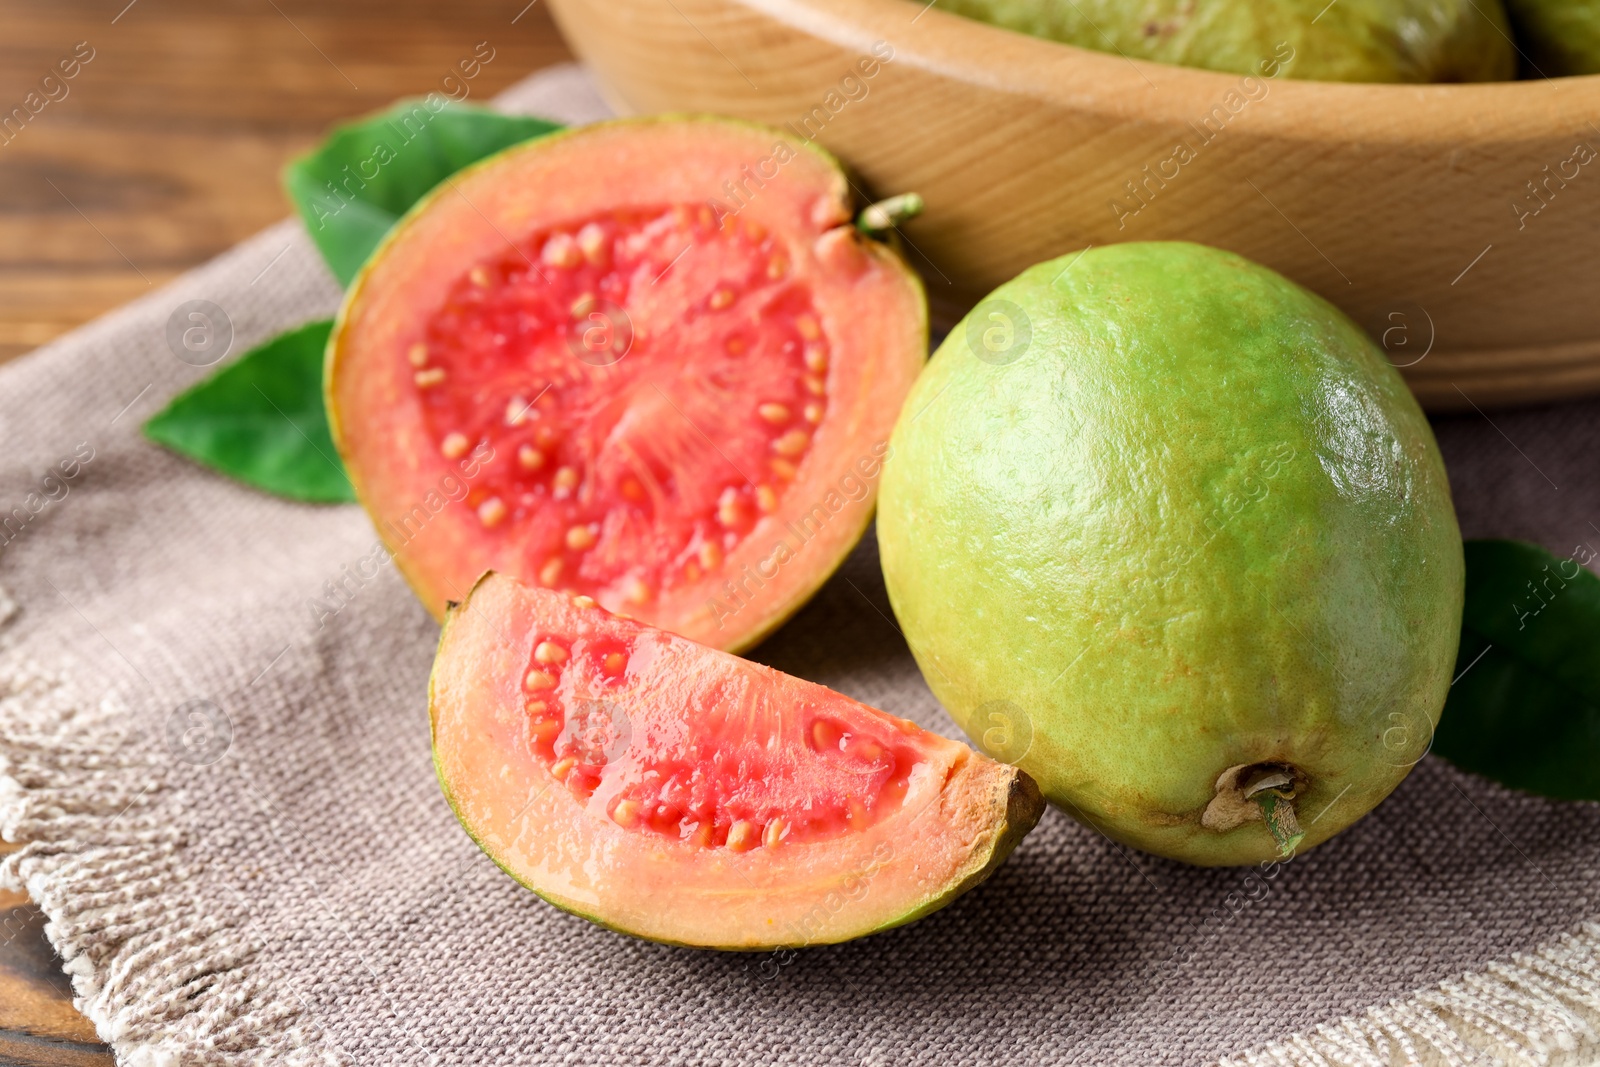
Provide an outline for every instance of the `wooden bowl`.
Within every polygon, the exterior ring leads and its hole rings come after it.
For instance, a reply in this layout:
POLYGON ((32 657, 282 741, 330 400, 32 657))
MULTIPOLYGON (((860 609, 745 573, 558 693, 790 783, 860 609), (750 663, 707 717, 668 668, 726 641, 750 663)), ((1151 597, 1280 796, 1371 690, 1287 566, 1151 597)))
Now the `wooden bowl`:
POLYGON ((949 319, 1030 264, 1083 247, 1130 240, 1185 239, 1227 248, 1275 268, 1338 304, 1381 341, 1426 406, 1436 411, 1532 401, 1600 390, 1600 126, 1600 76, 1492 84, 1410 86, 1339 84, 1223 74, 1132 60, 1014 34, 907 0, 550 0, 559 25, 623 111, 703 110, 761 121, 824 144, 854 168, 865 196, 919 191, 928 210, 904 231, 928 282, 936 319, 949 319))

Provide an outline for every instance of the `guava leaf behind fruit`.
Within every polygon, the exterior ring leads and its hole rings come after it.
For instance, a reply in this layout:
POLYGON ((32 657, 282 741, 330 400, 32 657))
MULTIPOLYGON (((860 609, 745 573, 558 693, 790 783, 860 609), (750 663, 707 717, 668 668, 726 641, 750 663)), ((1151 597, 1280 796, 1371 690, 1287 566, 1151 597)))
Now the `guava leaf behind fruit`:
POLYGON ((294 500, 332 503, 353 501, 355 496, 331 439, 322 396, 323 353, 333 322, 319 319, 266 342, 183 393, 143 426, 147 438, 241 482, 294 500))
MULTIPOLYGON (((367 119, 336 128, 317 149, 291 163, 284 171, 286 190, 333 274, 346 285, 399 218, 422 196, 456 171, 509 146, 562 128, 543 119, 506 115, 429 98, 404 100, 367 119)), ((297 501, 350 502, 356 498, 331 440, 322 394, 323 351, 332 323, 325 319, 282 334, 176 398, 143 428, 150 439, 247 484, 297 501)))
POLYGON ((402 100, 369 118, 336 128, 316 150, 288 164, 284 174, 286 190, 333 274, 346 286, 398 218, 421 197, 456 171, 504 148, 563 128, 558 124, 537 118, 504 115, 478 107, 448 103, 435 110, 432 97, 402 100))
POLYGON ((1478 540, 1465 544, 1466 596, 1457 672, 1432 749, 1458 766, 1511 787, 1558 799, 1600 800, 1600 579, 1573 559, 1562 559, 1535 545, 1506 540, 1478 540))

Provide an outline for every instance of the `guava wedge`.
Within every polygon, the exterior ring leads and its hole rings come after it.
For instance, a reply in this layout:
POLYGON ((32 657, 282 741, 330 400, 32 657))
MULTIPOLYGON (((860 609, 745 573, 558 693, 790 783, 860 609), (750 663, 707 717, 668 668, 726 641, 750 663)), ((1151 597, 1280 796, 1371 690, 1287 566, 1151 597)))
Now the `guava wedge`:
POLYGON ((834 158, 778 132, 728 120, 679 116, 609 122, 559 133, 503 151, 448 179, 401 220, 351 284, 330 340, 326 389, 332 432, 358 494, 421 600, 437 616, 488 568, 579 595, 716 647, 734 650, 753 644, 799 607, 846 555, 868 525, 893 418, 926 358, 927 314, 921 283, 894 251, 851 226, 849 184, 834 158))
POLYGON ((942 9, 1024 33, 1090 49, 1171 64, 1249 75, 1323 81, 1417 83, 1507 80, 1514 75, 1515 59, 1502 0, 1229 0, 962 0, 945 0, 942 9))
POLYGON ((648 939, 687 946, 748 950, 833 943, 919 919, 985 879, 1038 820, 1044 801, 1027 775, 928 731, 819 686, 605 611, 589 597, 566 595, 491 573, 448 613, 430 686, 435 764, 444 792, 465 829, 506 872, 549 902, 606 927, 648 939))
POLYGON ((1034 266, 993 292, 941 344, 896 427, 876 528, 890 600, 930 688, 979 746, 1031 773, 1049 800, 1113 838, 1154 853, 1202 865, 1252 864, 1319 844, 1367 814, 1426 756, 1452 680, 1465 595, 1463 550, 1442 458, 1418 404, 1376 343, 1332 305, 1270 270, 1230 253, 1190 243, 1108 245, 1034 266))

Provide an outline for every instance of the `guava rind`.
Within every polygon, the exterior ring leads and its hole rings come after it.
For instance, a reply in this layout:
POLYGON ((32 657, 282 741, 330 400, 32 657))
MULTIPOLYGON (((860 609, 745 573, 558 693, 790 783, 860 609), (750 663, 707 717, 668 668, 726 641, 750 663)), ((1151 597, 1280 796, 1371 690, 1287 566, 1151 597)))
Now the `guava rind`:
POLYGON ((1224 771, 1263 762, 1297 769, 1296 805, 1309 849, 1371 810, 1426 752, 1450 683, 1464 595, 1462 548, 1442 461, 1422 412, 1374 343, 1332 305, 1239 256, 1187 243, 1116 244, 1037 265, 994 292, 943 342, 904 408, 881 490, 877 533, 890 599, 930 688, 980 746, 996 714, 1032 741, 1017 761, 1054 803, 1117 839, 1149 851, 1199 864, 1247 864, 1275 857, 1276 844, 1260 819, 1219 832, 1200 821, 1224 771), (983 350, 986 329, 1010 330, 1010 351, 983 350))
POLYGON ((1457 82, 1505 80, 1513 76, 1515 61, 1501 0, 1281 0, 1238 0, 1197 4, 1192 0, 1143 0, 1132 5, 1121 0, 947 0, 942 9, 1038 37, 1134 58, 1247 75, 1280 76, 1306 80, 1361 82, 1457 82))

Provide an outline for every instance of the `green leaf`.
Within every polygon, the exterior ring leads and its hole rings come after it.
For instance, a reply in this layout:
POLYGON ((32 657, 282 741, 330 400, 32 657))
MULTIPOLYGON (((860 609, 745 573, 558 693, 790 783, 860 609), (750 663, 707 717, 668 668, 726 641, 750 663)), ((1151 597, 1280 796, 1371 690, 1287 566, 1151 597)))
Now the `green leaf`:
POLYGON ((1559 799, 1600 800, 1600 579, 1574 559, 1562 559, 1534 545, 1511 541, 1485 540, 1466 543, 1466 599, 1457 673, 1432 749, 1458 766, 1515 788, 1559 799))
POLYGON ((464 167, 509 146, 561 129, 560 125, 536 118, 503 115, 479 107, 452 103, 435 93, 428 97, 404 100, 366 119, 336 128, 318 149, 288 164, 283 175, 287 191, 333 274, 346 286, 400 215, 444 179, 464 167))
POLYGON ((313 502, 350 502, 356 498, 333 444, 324 408, 322 382, 324 352, 333 321, 319 320, 283 334, 254 349, 180 395, 143 426, 149 439, 244 483, 291 499, 313 502))
MULTIPOLYGON (((285 170, 286 189, 333 273, 346 285, 400 216, 448 175, 505 147, 561 129, 557 124, 451 103, 436 95, 401 102, 367 119, 337 128, 317 150, 291 163, 285 170)), ((181 395, 144 425, 148 438, 245 483, 298 501, 353 502, 355 496, 332 442, 321 389, 324 351, 333 322, 324 320, 290 331, 255 349, 181 395)))
POLYGON ((1262 812, 1264 820, 1278 845, 1280 856, 1285 857, 1292 855, 1306 836, 1299 824, 1290 798, 1277 791, 1269 791, 1260 794, 1255 798, 1262 812))

